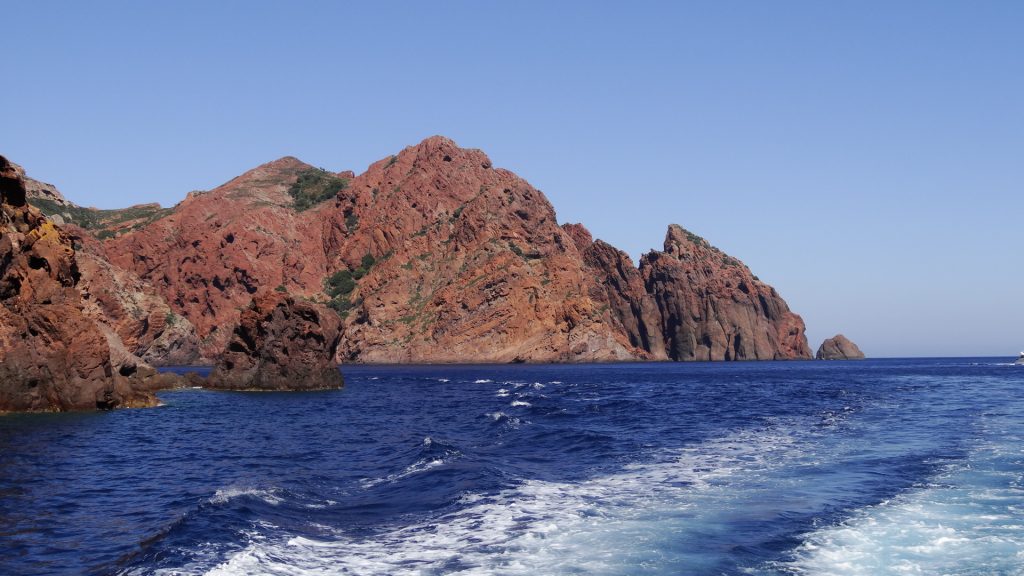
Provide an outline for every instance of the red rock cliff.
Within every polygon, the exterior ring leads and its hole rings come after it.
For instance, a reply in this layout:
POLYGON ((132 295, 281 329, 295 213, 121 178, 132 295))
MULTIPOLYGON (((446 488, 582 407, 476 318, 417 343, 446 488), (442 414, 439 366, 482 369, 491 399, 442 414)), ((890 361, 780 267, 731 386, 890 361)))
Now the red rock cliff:
POLYGON ((147 383, 140 381, 139 365, 131 363, 114 363, 111 358, 111 345, 103 329, 83 312, 83 302, 77 287, 80 277, 76 256, 69 236, 27 203, 23 173, 0 155, 0 411, 60 411, 150 405, 156 400, 147 390, 147 383))

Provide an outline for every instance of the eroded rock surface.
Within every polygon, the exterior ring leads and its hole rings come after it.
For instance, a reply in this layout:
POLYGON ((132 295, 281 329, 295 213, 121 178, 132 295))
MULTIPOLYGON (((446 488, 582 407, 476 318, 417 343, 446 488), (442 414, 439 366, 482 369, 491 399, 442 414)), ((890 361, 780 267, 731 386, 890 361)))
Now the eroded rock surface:
POLYGON ((336 314, 322 305, 293 298, 280 293, 270 293, 253 300, 252 304, 242 313, 240 320, 207 383, 210 388, 234 390, 315 390, 341 388, 343 380, 334 358, 340 335, 340 323, 336 314))
POLYGON ((816 354, 816 358, 820 360, 835 360, 864 359, 865 355, 857 345, 841 334, 836 335, 823 341, 816 354))

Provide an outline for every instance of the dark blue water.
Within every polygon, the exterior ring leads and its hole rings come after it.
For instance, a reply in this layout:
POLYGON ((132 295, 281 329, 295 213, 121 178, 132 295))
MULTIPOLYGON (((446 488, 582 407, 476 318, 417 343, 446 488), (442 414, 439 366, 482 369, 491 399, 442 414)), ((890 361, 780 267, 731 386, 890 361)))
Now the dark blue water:
POLYGON ((224 393, 196 390, 166 392, 160 408, 95 414, 0 416, 0 574, 1024 574, 1024 368, 993 359, 826 362, 524 366, 348 367, 343 391, 306 393, 224 393))

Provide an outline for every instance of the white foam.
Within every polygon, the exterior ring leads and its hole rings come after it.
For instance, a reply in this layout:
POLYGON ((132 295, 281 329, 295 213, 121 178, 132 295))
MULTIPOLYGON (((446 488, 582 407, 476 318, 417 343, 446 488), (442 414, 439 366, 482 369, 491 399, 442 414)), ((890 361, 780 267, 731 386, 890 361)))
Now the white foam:
POLYGON ((408 466, 400 472, 389 475, 383 478, 365 479, 360 482, 364 488, 371 488, 378 485, 392 483, 409 477, 415 474, 421 473, 445 464, 444 460, 440 458, 435 458, 431 459, 422 459, 408 466))
POLYGON ((699 538, 703 524, 693 521, 712 502, 726 494, 743 494, 732 484, 783 465, 797 442, 786 430, 758 429, 731 434, 663 455, 657 462, 631 466, 621 472, 576 483, 531 480, 495 495, 468 494, 462 499, 463 509, 416 524, 386 529, 372 537, 355 537, 340 531, 330 540, 288 535, 252 542, 206 573, 212 576, 247 574, 316 575, 338 574, 389 575, 447 574, 480 575, 636 573, 638 567, 671 565, 672 543, 685 538, 699 538))
POLYGON ((499 397, 505 397, 509 396, 509 392, 506 388, 501 388, 496 392, 496 396, 499 397))
POLYGON ((528 407, 532 406, 532 404, 528 402, 519 400, 515 400, 511 402, 511 406, 514 407, 528 407))
POLYGON ((478 379, 473 382, 475 384, 493 383, 493 380, 487 379, 478 379))
POLYGON ((965 463, 945 470, 928 486, 902 494, 891 500, 861 510, 839 525, 827 527, 809 534, 791 562, 777 566, 788 574, 825 574, 838 576, 928 575, 937 574, 973 575, 977 574, 1024 575, 1024 496, 1024 488, 1020 485, 1024 451, 1018 438, 1009 443, 990 444, 975 451, 965 463))
POLYGON ((248 487, 227 487, 229 488, 218 489, 212 497, 208 501, 214 504, 224 504, 236 498, 244 496, 252 496, 260 499, 267 503, 275 506, 281 503, 282 499, 276 494, 278 490, 273 488, 269 489, 265 489, 248 487))

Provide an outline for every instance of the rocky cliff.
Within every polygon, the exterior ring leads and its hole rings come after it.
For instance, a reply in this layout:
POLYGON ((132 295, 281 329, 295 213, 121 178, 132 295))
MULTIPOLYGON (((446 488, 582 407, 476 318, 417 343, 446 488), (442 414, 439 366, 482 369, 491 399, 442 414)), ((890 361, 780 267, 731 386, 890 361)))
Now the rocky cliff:
POLYGON ((177 315, 191 322, 198 336, 200 352, 206 361, 213 361, 224 348, 242 313, 256 295, 280 289, 295 295, 308 297, 322 294, 324 278, 328 275, 327 257, 322 242, 323 218, 315 211, 297 212, 289 190, 302 174, 315 169, 293 158, 284 158, 252 170, 209 192, 191 194, 165 217, 156 220, 136 231, 118 235, 106 241, 106 253, 113 264, 135 274, 155 288, 177 315))
POLYGON ((553 208, 541 192, 511 172, 497 167, 480 150, 464 149, 444 137, 433 137, 371 165, 363 174, 325 172, 289 157, 262 165, 209 192, 193 193, 174 208, 121 225, 87 228, 102 243, 83 240, 83 254, 94 255, 90 276, 134 286, 133 295, 107 297, 104 314, 126 319, 109 323, 137 354, 156 360, 178 353, 213 362, 221 355, 252 299, 279 292, 333 307, 343 320, 337 360, 347 362, 552 362, 628 360, 729 360, 809 358, 802 322, 771 287, 758 281, 743 264, 677 226, 670 227, 663 251, 648 253, 636 267, 626 254, 591 236, 581 225, 559 225, 553 208), (159 318, 180 318, 182 330, 167 334, 159 318), (140 314, 117 312, 146 300, 140 314), (136 284, 117 279, 119 270, 136 284))
POLYGON ((60 411, 150 405, 156 402, 150 390, 166 384, 165 378, 127 356, 112 357, 112 342, 115 348, 119 341, 84 312, 85 303, 78 287, 81 276, 71 237, 26 202, 27 192, 23 172, 0 155, 0 411, 60 411))
POLYGON ((831 338, 824 340, 817 352, 815 358, 821 360, 835 360, 864 359, 865 355, 857 345, 841 334, 838 334, 831 338))
POLYGON ((575 224, 574 236, 583 250, 584 259, 601 286, 596 298, 607 303, 614 324, 629 337, 631 344, 646 351, 652 358, 680 361, 703 360, 766 360, 811 358, 802 319, 793 312, 773 288, 758 280, 743 263, 713 247, 706 240, 673 224, 668 229, 663 250, 647 253, 636 269, 626 254, 601 241, 590 241, 585 229, 575 224))

